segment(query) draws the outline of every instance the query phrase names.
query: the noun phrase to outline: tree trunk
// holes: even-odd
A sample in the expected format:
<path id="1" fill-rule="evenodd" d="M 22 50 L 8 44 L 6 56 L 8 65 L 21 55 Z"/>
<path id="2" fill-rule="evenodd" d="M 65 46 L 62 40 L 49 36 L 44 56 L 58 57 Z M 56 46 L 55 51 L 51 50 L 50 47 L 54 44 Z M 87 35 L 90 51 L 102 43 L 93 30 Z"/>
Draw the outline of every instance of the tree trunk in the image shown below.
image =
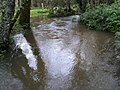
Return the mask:
<path id="1" fill-rule="evenodd" d="M 10 28 L 10 24 L 12 19 L 14 15 L 15 7 L 15 0 L 6 0 L 2 2 L 6 3 L 5 4 L 5 6 L 3 6 L 4 9 L 2 13 L 1 20 L 2 21 L 1 24 L 1 34 L 0 32 L 1 36 L 0 37 L 2 37 L 2 41 L 0 41 L 6 45 L 4 46 L 7 46 L 9 42 L 10 32 L 9 34 Z"/>
<path id="2" fill-rule="evenodd" d="M 71 0 L 68 0 L 68 11 L 71 11 L 71 7 L 70 4 Z"/>
<path id="3" fill-rule="evenodd" d="M 30 12 L 31 0 L 27 0 L 25 5 L 24 6 L 24 7 L 20 14 L 19 20 L 19 24 L 23 26 L 24 28 L 25 29 L 30 28 Z"/>
<path id="4" fill-rule="evenodd" d="M 15 16 L 14 17 L 15 5 L 15 0 L 2 0 L 4 1 L 0 1 L 0 8 L 1 14 L 1 18 L 0 23 L 1 21 L 0 26 L 0 47 L 1 49 L 1 45 L 3 50 L 8 48 L 9 42 L 10 34 L 14 25 L 20 15 L 19 21 L 21 25 L 26 25 L 27 23 L 27 28 L 29 27 L 30 29 L 30 8 L 31 0 L 20 0 L 24 2 L 21 3 L 20 9 L 17 11 Z"/>

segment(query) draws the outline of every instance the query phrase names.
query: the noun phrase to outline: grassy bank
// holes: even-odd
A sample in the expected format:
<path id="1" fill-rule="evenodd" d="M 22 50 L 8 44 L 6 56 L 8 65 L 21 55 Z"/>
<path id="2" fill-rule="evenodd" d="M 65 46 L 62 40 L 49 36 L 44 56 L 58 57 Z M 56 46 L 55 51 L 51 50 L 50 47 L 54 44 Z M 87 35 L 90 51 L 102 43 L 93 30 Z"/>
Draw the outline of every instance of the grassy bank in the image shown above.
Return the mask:
<path id="1" fill-rule="evenodd" d="M 50 10 L 46 9 L 33 8 L 32 10 L 31 8 L 30 15 L 32 17 L 43 16 L 47 16 L 48 15 L 48 11 Z"/>
<path id="2" fill-rule="evenodd" d="M 42 16 L 55 17 L 63 17 L 72 15 L 80 13 L 79 12 L 79 6 L 76 4 L 72 5 L 71 4 L 71 8 L 69 11 L 69 9 L 65 7 L 63 8 L 64 7 L 59 7 L 57 6 L 53 8 L 46 9 L 42 9 L 38 7 L 32 7 L 30 12 L 30 16 L 33 17 Z"/>
<path id="3" fill-rule="evenodd" d="M 76 12 L 72 9 L 69 10 L 69 9 L 61 7 L 55 7 L 51 9 L 50 10 L 48 16 L 51 17 L 64 17 L 72 15 L 76 14 L 74 13 Z"/>

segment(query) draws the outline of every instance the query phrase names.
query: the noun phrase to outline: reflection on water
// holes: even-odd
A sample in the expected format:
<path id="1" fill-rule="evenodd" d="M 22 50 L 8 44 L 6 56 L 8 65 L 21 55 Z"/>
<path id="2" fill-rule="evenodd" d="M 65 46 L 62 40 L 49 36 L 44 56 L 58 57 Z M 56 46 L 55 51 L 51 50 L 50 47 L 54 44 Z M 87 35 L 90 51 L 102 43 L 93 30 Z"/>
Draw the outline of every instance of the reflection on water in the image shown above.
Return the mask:
<path id="1" fill-rule="evenodd" d="M 35 70 L 37 70 L 37 61 L 35 56 L 32 51 L 31 47 L 28 43 L 24 36 L 22 35 L 24 34 L 18 34 L 14 36 L 14 40 L 17 48 L 21 49 L 23 54 L 24 54 L 26 58 L 28 61 L 28 63 L 29 67 L 30 67 Z"/>
<path id="2" fill-rule="evenodd" d="M 43 79 L 44 73 L 44 68 L 42 64 L 44 63 L 41 63 L 40 59 L 38 59 L 39 61 L 38 62 L 39 66 L 36 68 L 38 68 L 36 72 L 36 69 L 35 71 L 29 67 L 29 66 L 25 57 L 23 56 L 17 56 L 13 61 L 13 63 L 11 67 L 12 69 L 12 76 L 13 74 L 14 78 L 18 78 L 20 81 L 21 79 L 21 81 L 23 85 L 20 90 L 41 90 L 42 89 L 43 90 L 44 88 L 44 77 Z M 16 89 L 14 90 L 19 90 L 20 89 Z M 15 89 L 11 89 L 13 90 Z"/>
<path id="3" fill-rule="evenodd" d="M 18 80 L 20 79 L 14 77 L 11 72 L 11 64 L 9 59 L 5 59 L 7 60 L 3 59 L 1 60 L 0 61 L 0 90 L 22 90 L 23 85 L 21 81 L 22 80 Z M 7 57 L 5 58 L 10 58 L 8 57 Z"/>
<path id="4" fill-rule="evenodd" d="M 34 24 L 33 32 L 35 39 L 35 40 L 29 34 L 26 39 L 22 34 L 15 35 L 15 39 L 16 45 L 21 50 L 17 50 L 17 52 L 11 60 L 10 61 L 8 56 L 8 60 L 4 60 L 0 61 L 0 90 L 120 90 L 120 85 L 119 87 L 120 80 L 116 73 L 117 73 L 119 69 L 118 68 L 115 64 L 111 64 L 109 63 L 113 61 L 115 52 L 113 43 L 114 39 L 113 35 L 109 33 L 92 31 L 88 30 L 82 25 L 77 23 L 78 20 L 79 22 L 79 18 L 77 15 L 73 16 L 62 18 L 46 19 L 48 18 L 34 18 L 30 21 Z"/>

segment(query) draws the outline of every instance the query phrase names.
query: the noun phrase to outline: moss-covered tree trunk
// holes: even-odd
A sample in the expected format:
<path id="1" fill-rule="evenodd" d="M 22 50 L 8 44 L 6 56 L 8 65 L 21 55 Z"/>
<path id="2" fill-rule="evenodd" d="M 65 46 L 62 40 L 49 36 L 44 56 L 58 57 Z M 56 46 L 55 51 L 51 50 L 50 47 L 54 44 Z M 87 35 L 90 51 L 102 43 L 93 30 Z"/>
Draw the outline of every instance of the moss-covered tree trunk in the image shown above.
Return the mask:
<path id="1" fill-rule="evenodd" d="M 4 47 L 7 47 L 9 43 L 10 31 L 11 27 L 10 29 L 10 24 L 14 15 L 15 7 L 15 0 L 5 0 L 3 1 L 2 2 L 2 6 L 3 10 L 1 14 L 2 14 L 1 19 L 1 23 L 0 36 L 0 42 L 6 46 Z"/>
<path id="2" fill-rule="evenodd" d="M 22 11 L 21 11 L 19 19 L 19 24 L 23 26 L 25 30 L 26 29 L 30 28 L 30 12 L 31 0 L 27 0 Z"/>

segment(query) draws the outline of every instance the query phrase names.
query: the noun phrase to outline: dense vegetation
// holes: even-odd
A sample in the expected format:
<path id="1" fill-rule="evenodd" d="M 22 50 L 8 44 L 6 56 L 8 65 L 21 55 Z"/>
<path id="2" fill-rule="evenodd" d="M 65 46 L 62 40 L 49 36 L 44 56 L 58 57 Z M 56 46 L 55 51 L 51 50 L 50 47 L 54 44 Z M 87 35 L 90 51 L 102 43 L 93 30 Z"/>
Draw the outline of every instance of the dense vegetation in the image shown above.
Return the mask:
<path id="1" fill-rule="evenodd" d="M 72 9 L 68 10 L 70 9 L 59 7 L 54 7 L 54 8 L 49 10 L 49 12 L 48 16 L 51 17 L 63 17 L 73 15 L 75 14 L 75 11 Z"/>
<path id="2" fill-rule="evenodd" d="M 86 24 L 90 29 L 95 30 L 100 30 L 104 31 L 115 32 L 120 31 L 120 4 L 114 4 L 110 5 L 102 4 L 98 6 L 97 6 L 94 8 L 88 8 L 85 13 L 82 14 L 81 17 L 82 22 Z"/>

